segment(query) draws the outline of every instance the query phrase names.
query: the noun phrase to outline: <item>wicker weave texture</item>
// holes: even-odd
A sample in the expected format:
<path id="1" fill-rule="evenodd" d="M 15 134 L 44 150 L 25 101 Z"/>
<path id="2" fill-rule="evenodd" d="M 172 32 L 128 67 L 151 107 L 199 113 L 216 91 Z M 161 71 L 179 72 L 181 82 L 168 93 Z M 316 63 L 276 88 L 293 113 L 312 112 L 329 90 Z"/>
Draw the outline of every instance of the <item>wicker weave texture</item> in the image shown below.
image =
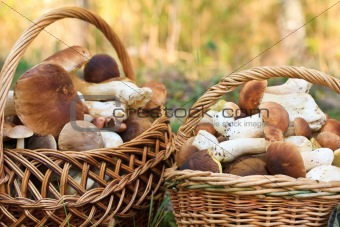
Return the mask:
<path id="1" fill-rule="evenodd" d="M 283 175 L 258 175 L 242 177 L 229 174 L 223 174 L 188 170 L 180 171 L 175 165 L 165 171 L 166 183 L 169 189 L 176 219 L 179 226 L 306 226 L 325 226 L 333 207 L 340 202 L 340 182 L 319 182 L 303 178 L 297 179 Z M 237 87 L 251 80 L 265 80 L 276 77 L 283 77 L 304 79 L 312 83 L 327 86 L 335 92 L 340 94 L 340 80 L 319 71 L 302 67 L 284 66 L 270 66 L 266 67 L 259 67 L 234 73 L 221 79 L 219 83 L 212 87 L 192 106 L 191 110 L 197 110 L 201 113 L 206 111 L 220 98 L 226 93 L 232 91 Z M 197 117 L 187 117 L 179 129 L 175 142 L 175 148 L 177 152 L 184 142 L 193 135 L 194 129 L 201 118 Z"/>
<path id="2" fill-rule="evenodd" d="M 150 209 L 155 214 L 157 206 L 163 199 L 164 190 L 163 185 L 164 170 L 172 165 L 172 154 L 170 149 L 173 137 L 167 116 L 163 112 L 161 117 L 156 120 L 149 129 L 139 136 L 115 149 L 109 148 L 79 152 L 42 149 L 38 150 L 16 149 L 3 149 L 1 140 L 0 147 L 0 170 L 1 174 L 0 189 L 0 225 L 5 226 L 63 226 L 67 225 L 76 226 L 105 226 L 113 222 L 118 226 L 131 226 L 138 223 L 144 226 L 148 223 Z M 124 70 L 124 74 L 131 79 L 135 79 L 130 59 L 120 39 L 103 19 L 87 10 L 75 7 L 64 7 L 50 12 L 37 19 L 22 35 L 16 43 L 7 58 L 1 71 L 0 81 L 1 87 L 0 98 L 1 132 L 3 128 L 3 112 L 7 94 L 19 60 L 35 37 L 49 25 L 64 18 L 76 18 L 87 22 L 97 27 L 109 41 L 117 53 Z M 81 172 L 81 184 L 77 183 L 69 174 L 71 170 Z M 86 191 L 86 182 L 90 180 L 94 181 L 95 187 Z M 72 187 L 78 194 L 69 196 L 66 192 L 68 187 Z M 152 202 L 153 207 L 149 208 Z"/>

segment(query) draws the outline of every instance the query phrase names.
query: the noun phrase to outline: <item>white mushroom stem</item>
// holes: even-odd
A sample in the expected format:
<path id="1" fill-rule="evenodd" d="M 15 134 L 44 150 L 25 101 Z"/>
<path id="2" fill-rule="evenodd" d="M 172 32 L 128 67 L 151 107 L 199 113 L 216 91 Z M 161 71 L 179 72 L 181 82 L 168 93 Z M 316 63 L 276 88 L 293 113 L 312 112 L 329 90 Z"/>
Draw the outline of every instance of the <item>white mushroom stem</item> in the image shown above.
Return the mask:
<path id="1" fill-rule="evenodd" d="M 223 136 L 227 137 L 231 140 L 239 138 L 257 138 L 264 137 L 264 123 L 260 114 L 254 114 L 256 115 L 248 116 L 250 117 L 241 118 L 230 123 L 229 127 L 225 128 L 225 133 L 224 131 Z"/>
<path id="2" fill-rule="evenodd" d="M 108 101 L 104 102 L 94 101 L 84 101 L 84 103 L 87 107 L 89 111 L 89 114 L 93 117 L 103 117 L 107 118 L 112 116 L 118 119 L 122 120 L 126 120 L 127 116 L 126 111 L 126 105 L 122 103 L 119 101 Z"/>
<path id="3" fill-rule="evenodd" d="M 192 145 L 196 147 L 200 150 L 210 149 L 211 148 L 219 144 L 219 143 L 216 137 L 210 133 L 205 130 L 199 130 L 198 133 L 193 141 Z"/>
<path id="4" fill-rule="evenodd" d="M 17 141 L 16 148 L 24 148 L 25 146 L 25 142 L 24 138 L 18 138 Z"/>
<path id="5" fill-rule="evenodd" d="M 308 123 L 312 131 L 316 131 L 320 130 L 323 125 L 324 125 L 326 120 L 326 116 L 318 106 L 314 100 L 311 95 L 305 93 L 293 94 L 288 94 L 280 95 L 265 93 L 263 97 L 262 102 L 275 102 L 281 105 L 285 108 L 289 115 L 290 125 L 293 125 L 294 119 L 298 117 L 304 118 Z"/>
<path id="6" fill-rule="evenodd" d="M 293 143 L 299 148 L 300 152 L 305 152 L 312 151 L 313 149 L 312 143 L 306 137 L 302 136 L 290 136 L 284 139 L 286 142 L 290 142 Z"/>
<path id="7" fill-rule="evenodd" d="M 270 142 L 267 141 L 263 138 L 241 138 L 233 140 L 225 141 L 214 147 L 210 149 L 209 148 L 209 153 L 212 153 L 212 156 L 221 162 L 230 162 L 243 155 L 250 154 L 258 154 L 263 153 L 267 150 L 266 149 Z"/>
<path id="8" fill-rule="evenodd" d="M 223 135 L 225 135 L 226 131 L 226 127 L 227 129 L 231 123 L 234 122 L 234 117 L 229 115 L 230 114 L 226 111 L 223 110 L 213 115 L 212 122 L 213 125 L 216 131 Z"/>
<path id="9" fill-rule="evenodd" d="M 306 171 L 308 171 L 318 166 L 325 165 L 331 165 L 333 161 L 334 157 L 333 151 L 331 149 L 327 148 L 319 148 L 319 149 L 312 151 L 305 152 L 301 152 L 301 154 L 304 164 Z"/>
<path id="10" fill-rule="evenodd" d="M 265 89 L 265 93 L 277 94 L 282 95 L 282 94 L 301 93 L 308 93 L 311 87 L 312 87 L 312 83 L 309 82 L 302 79 L 290 78 L 284 83 L 284 84 L 276 86 L 272 86 L 268 87 Z"/>
<path id="11" fill-rule="evenodd" d="M 116 81 L 112 80 L 107 82 L 99 83 L 89 83 L 84 81 L 74 74 L 69 74 L 72 80 L 76 89 L 80 91 L 88 100 L 102 100 L 105 98 L 109 99 L 116 98 L 123 103 L 127 103 L 130 106 L 137 108 L 145 106 L 150 99 L 152 94 L 152 90 L 147 87 L 140 88 L 135 84 L 129 81 Z"/>
<path id="12" fill-rule="evenodd" d="M 218 113 L 217 111 L 213 110 L 208 110 L 204 115 L 201 120 L 200 120 L 198 124 L 207 123 L 213 124 L 213 116 Z"/>
<path id="13" fill-rule="evenodd" d="M 123 144 L 123 140 L 122 139 L 117 133 L 109 131 L 100 131 L 101 134 L 103 139 L 105 149 L 106 148 L 111 148 L 118 147 Z"/>
<path id="14" fill-rule="evenodd" d="M 7 96 L 5 105 L 4 110 L 4 117 L 12 116 L 16 115 L 16 112 L 14 102 L 14 96 L 13 98 L 14 92 L 12 90 L 10 91 L 9 92 Z"/>
<path id="15" fill-rule="evenodd" d="M 322 181 L 323 182 L 340 181 L 340 168 L 330 165 L 323 165 L 312 169 L 306 174 L 306 178 L 308 178 L 314 180 Z"/>

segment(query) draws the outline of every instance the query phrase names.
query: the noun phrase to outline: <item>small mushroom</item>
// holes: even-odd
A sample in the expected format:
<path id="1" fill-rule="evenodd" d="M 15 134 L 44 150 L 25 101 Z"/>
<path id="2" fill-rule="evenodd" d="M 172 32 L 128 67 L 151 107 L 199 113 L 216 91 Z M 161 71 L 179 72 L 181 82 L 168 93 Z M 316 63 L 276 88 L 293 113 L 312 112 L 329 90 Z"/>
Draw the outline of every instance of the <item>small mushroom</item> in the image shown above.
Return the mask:
<path id="1" fill-rule="evenodd" d="M 24 125 L 16 125 L 18 126 L 14 126 L 8 133 L 8 137 L 13 139 L 17 139 L 17 143 L 16 148 L 25 148 L 25 143 L 24 139 L 30 137 L 34 134 L 32 130 L 26 126 Z"/>
<path id="2" fill-rule="evenodd" d="M 295 144 L 288 142 L 277 141 L 270 144 L 267 149 L 265 158 L 266 166 L 268 170 L 271 174 L 282 174 L 290 176 L 295 178 L 304 177 L 306 176 L 306 171 L 302 157 L 300 152 L 298 148 Z"/>
<path id="3" fill-rule="evenodd" d="M 240 107 L 241 111 L 245 113 L 249 116 L 254 114 L 258 112 L 258 107 L 262 99 L 265 90 L 267 86 L 267 80 L 259 81 L 253 80 L 246 83 L 245 83 L 241 89 L 238 102 L 238 106 Z"/>
<path id="4" fill-rule="evenodd" d="M 307 173 L 306 178 L 319 181 L 326 182 L 336 181 L 340 181 L 340 168 L 335 166 L 329 165 L 321 165 L 323 166 L 319 166 L 312 169 Z"/>
<path id="5" fill-rule="evenodd" d="M 84 151 L 102 148 L 104 147 L 103 139 L 99 131 L 96 126 L 89 122 L 85 121 L 71 121 L 64 126 L 60 133 L 58 140 L 58 146 L 60 150 Z"/>
<path id="6" fill-rule="evenodd" d="M 284 139 L 283 132 L 278 128 L 272 125 L 269 124 L 264 126 L 264 133 L 265 139 L 269 141 L 270 142 L 279 141 L 283 141 Z"/>
<path id="7" fill-rule="evenodd" d="M 196 152 L 199 151 L 197 147 L 193 146 L 192 144 L 195 138 L 196 137 L 190 137 L 190 138 L 186 140 L 182 146 L 180 148 L 178 152 L 177 152 L 175 157 L 176 159 L 177 166 L 181 166 L 183 163 L 187 158 L 187 157 Z"/>
<path id="8" fill-rule="evenodd" d="M 132 112 L 134 113 L 130 113 L 129 117 L 127 118 L 125 122 L 126 126 L 126 130 L 120 134 L 124 142 L 130 141 L 140 135 L 151 127 L 152 124 L 151 123 L 149 120 L 149 119 L 142 115 L 140 115 L 140 112 Z"/>
<path id="9" fill-rule="evenodd" d="M 187 158 L 182 164 L 179 169 L 182 170 L 189 169 L 194 170 L 207 171 L 215 173 L 221 173 L 222 171 L 222 167 L 220 163 L 212 157 L 210 156 L 206 150 L 202 150 L 194 153 L 187 157 Z"/>
<path id="10" fill-rule="evenodd" d="M 262 159 L 257 157 L 253 157 L 245 156 L 246 157 L 241 157 L 236 160 L 229 167 L 229 168 L 224 169 L 223 172 L 240 176 L 259 175 L 269 175 L 269 172 L 267 171 L 265 161 Z"/>
<path id="11" fill-rule="evenodd" d="M 197 135 L 200 130 L 204 130 L 208 132 L 213 135 L 216 135 L 216 131 L 213 125 L 214 124 L 208 123 L 201 123 L 197 125 L 194 131 L 194 135 Z"/>
<path id="12" fill-rule="evenodd" d="M 293 125 L 294 125 L 293 127 L 289 127 L 286 133 L 285 132 L 285 137 L 292 136 L 303 136 L 309 139 L 312 137 L 312 132 L 307 121 L 303 118 L 302 117 L 298 117 L 294 119 Z"/>
<path id="13" fill-rule="evenodd" d="M 335 119 L 327 119 L 324 125 L 321 129 L 321 132 L 330 132 L 335 134 L 339 136 L 340 136 L 340 122 Z"/>
<path id="14" fill-rule="evenodd" d="M 327 148 L 320 148 L 312 151 L 302 152 L 301 153 L 301 154 L 304 164 L 306 171 L 308 171 L 318 166 L 323 165 L 328 165 L 332 164 L 334 157 L 333 151 L 331 149 Z"/>
<path id="15" fill-rule="evenodd" d="M 329 148 L 334 151 L 340 148 L 340 137 L 333 133 L 325 131 L 326 132 L 323 132 L 319 133 L 316 139 L 321 146 L 324 147 Z"/>
<path id="16" fill-rule="evenodd" d="M 57 144 L 55 139 L 50 133 L 49 135 L 43 136 L 41 136 L 35 135 L 29 138 L 27 144 L 27 149 L 33 150 L 38 149 L 51 149 L 56 150 L 57 148 Z"/>
<path id="17" fill-rule="evenodd" d="M 196 136 L 192 143 L 192 145 L 198 148 L 198 150 L 204 150 L 209 149 L 217 145 L 218 145 L 218 141 L 216 137 L 207 131 L 203 130 L 200 130 Z"/>
<path id="18" fill-rule="evenodd" d="M 120 77 L 120 74 L 118 65 L 115 59 L 110 56 L 111 55 L 103 54 L 96 54 L 85 64 L 84 71 L 84 80 L 87 82 L 96 83 L 100 83 L 109 79 L 117 77 Z"/>
<path id="19" fill-rule="evenodd" d="M 265 92 L 268 93 L 282 95 L 282 94 L 301 93 L 308 93 L 313 84 L 305 80 L 301 79 L 293 78 L 289 78 L 284 84 L 275 86 L 270 86 L 265 89 Z"/>
<path id="20" fill-rule="evenodd" d="M 215 146 L 208 150 L 212 155 L 214 158 L 221 162 L 230 162 L 243 155 L 250 154 L 257 154 L 264 153 L 269 143 L 268 141 L 267 141 L 263 138 L 239 138 L 237 139 L 225 141 Z"/>
<path id="21" fill-rule="evenodd" d="M 67 72 L 62 67 L 52 64 L 42 63 L 25 72 L 15 84 L 14 95 L 15 108 L 18 116 L 23 123 L 37 134 L 42 135 L 52 134 L 54 137 L 58 137 L 59 134 L 64 125 L 71 120 L 71 114 L 77 120 L 82 120 L 84 117 L 84 112 L 83 105 L 79 98 L 71 80 Z"/>
<path id="22" fill-rule="evenodd" d="M 143 84 L 141 87 L 147 87 L 151 89 L 152 90 L 152 94 L 149 101 L 147 103 L 143 108 L 145 110 L 152 110 L 159 109 L 159 110 L 165 105 L 167 96 L 167 92 L 166 88 L 164 84 L 156 81 L 151 81 Z"/>

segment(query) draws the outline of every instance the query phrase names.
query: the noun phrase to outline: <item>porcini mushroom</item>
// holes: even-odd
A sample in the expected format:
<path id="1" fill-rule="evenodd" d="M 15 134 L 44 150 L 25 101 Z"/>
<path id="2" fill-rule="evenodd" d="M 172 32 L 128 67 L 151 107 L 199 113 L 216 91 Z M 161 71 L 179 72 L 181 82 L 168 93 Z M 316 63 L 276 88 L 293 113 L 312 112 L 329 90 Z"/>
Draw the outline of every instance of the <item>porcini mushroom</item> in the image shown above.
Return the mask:
<path id="1" fill-rule="evenodd" d="M 326 132 L 323 132 L 319 133 L 316 139 L 321 146 L 329 148 L 334 151 L 340 148 L 340 137 L 333 133 L 325 131 Z"/>
<path id="2" fill-rule="evenodd" d="M 55 139 L 50 133 L 49 135 L 43 136 L 33 135 L 35 136 L 30 137 L 27 143 L 27 149 L 33 150 L 38 149 L 51 149 L 56 150 L 57 148 L 57 144 Z"/>
<path id="3" fill-rule="evenodd" d="M 330 132 L 335 134 L 339 136 L 340 136 L 340 122 L 335 119 L 327 119 L 325 123 L 321 129 L 321 132 Z"/>
<path id="4" fill-rule="evenodd" d="M 182 146 L 180 148 L 178 152 L 176 152 L 176 157 L 175 155 L 177 166 L 181 166 L 184 161 L 192 154 L 200 150 L 196 147 L 192 145 L 193 141 L 194 141 L 195 137 L 190 137 L 190 138 L 186 140 Z"/>
<path id="5" fill-rule="evenodd" d="M 300 117 L 305 119 L 308 123 L 312 131 L 317 131 L 321 129 L 326 120 L 326 116 L 325 115 L 318 106 L 312 96 L 306 93 L 299 93 L 299 95 L 294 94 L 288 94 L 280 95 L 265 93 L 263 96 L 262 102 L 274 102 L 280 104 L 288 112 L 290 121 L 290 125 L 294 125 L 293 124 L 294 119 Z"/>
<path id="6" fill-rule="evenodd" d="M 288 78 L 288 79 L 284 84 L 275 86 L 270 86 L 265 89 L 265 92 L 268 93 L 282 95 L 282 94 L 301 93 L 308 93 L 313 84 L 305 80 L 296 78 Z"/>
<path id="7" fill-rule="evenodd" d="M 126 110 L 126 106 L 125 104 L 118 101 L 107 101 L 103 102 L 95 101 L 83 101 L 84 104 L 88 109 L 89 114 L 93 117 L 102 117 L 106 118 L 109 117 L 113 117 L 118 118 L 123 121 L 127 118 Z"/>
<path id="8" fill-rule="evenodd" d="M 294 119 L 293 123 L 293 127 L 290 126 L 285 134 L 286 137 L 291 136 L 295 136 L 293 135 L 299 136 L 303 136 L 309 139 L 311 139 L 312 135 L 312 132 L 307 121 L 303 118 L 302 117 L 298 117 Z"/>
<path id="9" fill-rule="evenodd" d="M 120 134 L 124 142 L 130 141 L 140 135 L 151 127 L 152 124 L 151 123 L 145 116 L 140 115 L 140 112 L 134 112 L 129 115 L 125 122 L 126 126 L 126 130 Z"/>
<path id="10" fill-rule="evenodd" d="M 264 135 L 265 139 L 269 141 L 270 142 L 279 141 L 283 141 L 284 139 L 283 132 L 278 128 L 270 124 L 264 126 Z"/>
<path id="11" fill-rule="evenodd" d="M 280 141 L 277 141 L 270 144 L 267 149 L 265 157 L 266 166 L 268 170 L 271 174 L 282 174 L 290 176 L 295 178 L 304 177 L 306 176 L 306 171 L 302 157 L 300 152 L 297 146 L 293 143 Z"/>
<path id="12" fill-rule="evenodd" d="M 18 126 L 14 126 L 10 131 L 9 130 L 8 137 L 13 139 L 17 139 L 17 143 L 16 148 L 24 148 L 25 146 L 25 144 L 24 139 L 30 137 L 34 134 L 32 130 L 29 128 L 23 125 L 16 125 Z"/>
<path id="13" fill-rule="evenodd" d="M 213 125 L 214 124 L 208 123 L 199 123 L 196 127 L 194 131 L 194 135 L 197 135 L 200 130 L 204 130 L 208 132 L 213 135 L 216 135 L 216 131 Z"/>
<path id="14" fill-rule="evenodd" d="M 111 55 L 105 54 L 96 54 L 85 64 L 84 71 L 84 80 L 88 82 L 95 83 L 100 83 L 109 79 L 116 77 L 120 77 L 120 74 L 118 65 L 115 59 L 110 56 Z"/>
<path id="15" fill-rule="evenodd" d="M 71 121 L 64 126 L 60 133 L 58 140 L 58 146 L 60 150 L 84 151 L 102 148 L 104 147 L 103 139 L 99 131 L 96 126 L 89 122 L 85 121 Z"/>
<path id="16" fill-rule="evenodd" d="M 258 112 L 258 107 L 262 99 L 265 90 L 267 86 L 267 80 L 259 81 L 253 80 L 246 83 L 245 83 L 241 89 L 238 102 L 238 105 L 242 111 L 248 115 L 252 115 Z"/>
<path id="17" fill-rule="evenodd" d="M 149 101 L 147 103 L 143 108 L 144 110 L 148 110 L 159 109 L 164 106 L 166 102 L 167 92 L 165 85 L 159 82 L 155 81 L 151 81 L 143 84 L 141 87 L 147 87 L 151 89 L 152 90 L 152 94 Z"/>
<path id="18" fill-rule="evenodd" d="M 207 131 L 203 130 L 200 130 L 196 136 L 192 143 L 192 145 L 198 148 L 198 150 L 202 150 L 209 149 L 217 145 L 218 145 L 218 141 L 216 137 Z"/>
<path id="19" fill-rule="evenodd" d="M 208 154 L 206 150 L 202 150 L 194 153 L 187 157 L 187 158 L 182 164 L 180 167 L 180 170 L 190 169 L 193 170 L 207 171 L 217 173 L 221 173 L 222 171 L 222 167 L 220 163 Z"/>
<path id="20" fill-rule="evenodd" d="M 57 65 L 45 63 L 42 63 L 25 72 L 15 84 L 14 95 L 15 108 L 18 116 L 22 122 L 36 133 L 43 136 L 44 135 L 52 134 L 54 137 L 58 137 L 59 134 L 64 125 L 71 120 L 70 115 L 73 115 L 74 119 L 81 120 L 84 118 L 84 111 L 82 102 L 80 101 L 76 91 L 70 78 L 66 71 L 61 67 Z"/>
<path id="21" fill-rule="evenodd" d="M 241 157 L 235 160 L 235 162 L 230 165 L 229 168 L 224 169 L 223 172 L 240 176 L 259 175 L 269 175 L 269 174 L 266 168 L 266 164 L 264 160 L 260 158 L 256 157 L 244 156 L 246 157 Z"/>

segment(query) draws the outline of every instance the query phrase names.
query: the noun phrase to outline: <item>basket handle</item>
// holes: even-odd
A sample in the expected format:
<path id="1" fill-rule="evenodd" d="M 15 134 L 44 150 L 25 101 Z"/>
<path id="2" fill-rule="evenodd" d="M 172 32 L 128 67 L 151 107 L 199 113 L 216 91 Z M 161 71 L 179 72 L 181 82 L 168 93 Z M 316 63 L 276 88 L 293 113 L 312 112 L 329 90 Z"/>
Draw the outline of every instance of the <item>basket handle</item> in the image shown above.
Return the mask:
<path id="1" fill-rule="evenodd" d="M 190 114 L 193 116 L 197 116 L 194 111 L 197 110 L 197 113 L 205 113 L 214 103 L 226 93 L 232 91 L 237 87 L 251 80 L 265 80 L 276 77 L 283 77 L 303 79 L 312 83 L 327 86 L 340 95 L 340 80 L 336 78 L 319 71 L 302 67 L 284 66 L 267 66 L 265 67 L 258 67 L 234 73 L 226 76 L 221 79 L 218 84 L 215 85 L 208 89 L 204 95 L 200 97 L 192 107 Z M 202 117 L 201 114 L 200 117 L 193 117 L 187 116 L 177 132 L 177 137 L 175 143 L 176 150 L 178 150 L 189 137 L 192 136 L 192 132 Z"/>
<path id="2" fill-rule="evenodd" d="M 4 120 L 3 117 L 6 98 L 18 64 L 21 57 L 25 52 L 30 43 L 37 37 L 39 33 L 49 25 L 59 20 L 66 18 L 76 18 L 87 22 L 97 27 L 104 35 L 115 49 L 122 65 L 125 76 L 134 81 L 135 81 L 135 76 L 129 56 L 119 37 L 103 19 L 90 11 L 83 8 L 75 7 L 64 7 L 53 10 L 34 21 L 30 27 L 28 27 L 17 41 L 7 57 L 0 74 L 0 86 L 1 84 L 0 93 L 0 173 L 3 173 L 3 157 L 2 136 L 3 124 Z M 3 179 L 1 176 L 0 183 L 1 185 L 3 183 Z"/>

